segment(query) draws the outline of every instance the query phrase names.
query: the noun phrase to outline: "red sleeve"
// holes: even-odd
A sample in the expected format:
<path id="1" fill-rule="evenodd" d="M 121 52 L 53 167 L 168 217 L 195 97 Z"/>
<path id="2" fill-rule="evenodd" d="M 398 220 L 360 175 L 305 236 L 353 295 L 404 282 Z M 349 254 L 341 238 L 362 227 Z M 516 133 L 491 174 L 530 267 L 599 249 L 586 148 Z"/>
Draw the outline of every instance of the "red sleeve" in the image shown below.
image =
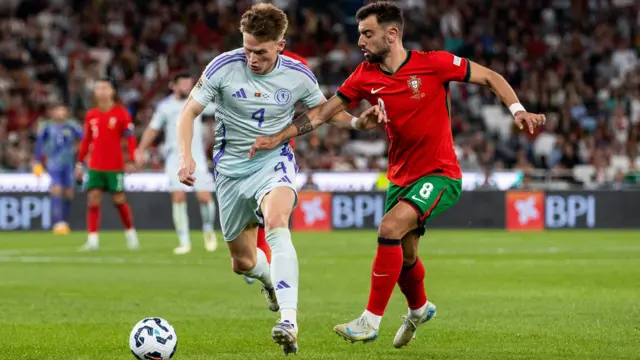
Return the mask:
<path id="1" fill-rule="evenodd" d="M 462 58 L 445 51 L 434 51 L 429 53 L 430 57 L 429 62 L 439 76 L 442 80 L 442 82 L 456 81 L 461 82 L 468 82 L 471 74 L 470 67 L 470 62 L 467 58 Z"/>
<path id="2" fill-rule="evenodd" d="M 301 56 L 291 52 L 287 51 L 283 51 L 282 54 L 289 57 L 299 61 L 305 65 L 305 66 L 310 67 L 308 63 L 305 58 Z"/>
<path id="3" fill-rule="evenodd" d="M 92 132 L 91 126 L 89 120 L 89 116 L 90 112 L 85 116 L 84 125 L 83 137 L 80 144 L 78 154 L 78 162 L 83 162 L 88 152 L 91 141 L 93 137 Z"/>
<path id="4" fill-rule="evenodd" d="M 136 144 L 136 140 L 134 130 L 134 125 L 131 117 L 129 113 L 126 109 L 121 110 L 123 114 L 122 118 L 123 124 L 123 136 L 127 136 L 128 153 L 130 161 L 133 161 L 135 157 Z"/>
<path id="5" fill-rule="evenodd" d="M 352 109 L 360 103 L 365 96 L 361 84 L 363 69 L 362 63 L 345 81 L 337 90 L 336 95 L 343 101 L 349 105 Z"/>

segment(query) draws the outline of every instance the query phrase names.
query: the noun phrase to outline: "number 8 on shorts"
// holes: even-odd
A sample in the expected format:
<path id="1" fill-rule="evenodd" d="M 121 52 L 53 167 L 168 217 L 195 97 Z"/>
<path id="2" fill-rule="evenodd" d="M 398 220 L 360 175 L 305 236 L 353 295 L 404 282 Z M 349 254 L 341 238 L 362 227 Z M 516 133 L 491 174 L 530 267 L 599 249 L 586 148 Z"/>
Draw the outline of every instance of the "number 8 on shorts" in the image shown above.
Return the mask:
<path id="1" fill-rule="evenodd" d="M 419 179 L 412 184 L 407 186 L 401 186 L 391 183 L 387 191 L 387 197 L 385 209 L 385 213 L 389 211 L 400 201 L 410 204 L 418 213 L 420 224 L 424 225 L 427 220 L 432 218 L 447 210 L 456 203 L 461 193 L 462 184 L 461 179 L 456 179 L 443 176 L 428 175 Z"/>

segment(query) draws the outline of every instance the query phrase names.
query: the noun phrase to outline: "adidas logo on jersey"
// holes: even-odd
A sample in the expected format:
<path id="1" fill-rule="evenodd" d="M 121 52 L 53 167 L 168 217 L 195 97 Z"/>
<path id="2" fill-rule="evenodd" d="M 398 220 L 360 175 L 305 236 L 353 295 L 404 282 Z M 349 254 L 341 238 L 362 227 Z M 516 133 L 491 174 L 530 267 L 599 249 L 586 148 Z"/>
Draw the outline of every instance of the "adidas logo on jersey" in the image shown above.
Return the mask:
<path id="1" fill-rule="evenodd" d="M 234 94 L 232 94 L 232 97 L 239 98 L 247 99 L 247 96 L 243 88 L 241 88 Z"/>

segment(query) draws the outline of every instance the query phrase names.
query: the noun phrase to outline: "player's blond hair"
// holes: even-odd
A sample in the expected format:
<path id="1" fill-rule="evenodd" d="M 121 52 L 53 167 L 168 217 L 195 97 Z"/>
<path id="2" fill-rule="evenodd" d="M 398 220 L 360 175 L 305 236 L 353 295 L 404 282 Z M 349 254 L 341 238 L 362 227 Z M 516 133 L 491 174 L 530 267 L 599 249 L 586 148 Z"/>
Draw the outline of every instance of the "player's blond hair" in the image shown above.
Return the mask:
<path id="1" fill-rule="evenodd" d="M 282 10 L 271 4 L 265 3 L 260 3 L 253 6 L 242 15 L 240 23 L 240 31 L 252 35 L 261 42 L 270 41 L 278 41 L 283 38 L 288 26 L 288 21 L 287 16 Z"/>

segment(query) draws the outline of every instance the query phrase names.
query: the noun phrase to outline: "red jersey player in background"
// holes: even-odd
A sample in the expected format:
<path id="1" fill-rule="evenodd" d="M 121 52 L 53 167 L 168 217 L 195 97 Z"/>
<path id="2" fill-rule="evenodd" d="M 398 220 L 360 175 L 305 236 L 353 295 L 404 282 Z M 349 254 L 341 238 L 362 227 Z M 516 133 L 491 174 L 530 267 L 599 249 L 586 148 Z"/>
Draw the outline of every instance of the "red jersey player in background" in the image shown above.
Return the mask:
<path id="1" fill-rule="evenodd" d="M 448 83 L 452 81 L 464 81 L 489 87 L 510 109 L 519 128 L 527 127 L 530 132 L 545 121 L 544 115 L 528 113 L 520 103 L 512 88 L 501 75 L 468 60 L 443 51 L 422 52 L 405 50 L 402 43 L 403 18 L 401 10 L 392 2 L 378 2 L 363 6 L 356 15 L 359 25 L 359 44 L 366 58 L 338 90 L 337 95 L 322 105 L 298 117 L 292 125 L 273 136 L 258 138 L 250 154 L 257 150 L 273 148 L 291 137 L 309 132 L 331 118 L 333 114 L 348 106 L 355 106 L 364 98 L 385 117 L 385 128 L 389 141 L 389 182 L 385 213 L 378 230 L 378 248 L 373 264 L 368 304 L 363 314 L 351 322 L 337 325 L 333 330 L 349 341 L 373 341 L 377 336 L 381 319 L 396 283 L 406 297 L 409 310 L 393 341 L 393 345 L 398 348 L 407 345 L 414 337 L 417 327 L 435 316 L 435 306 L 427 300 L 424 284 L 425 270 L 418 256 L 418 239 L 423 234 L 426 222 L 454 205 L 461 193 L 461 170 L 455 154 L 449 114 Z M 354 128 L 365 129 L 370 126 L 355 118 L 352 122 Z"/>
<path id="2" fill-rule="evenodd" d="M 85 156 L 90 152 L 86 182 L 88 205 L 87 217 L 88 237 L 87 243 L 83 246 L 82 250 L 98 250 L 99 246 L 98 230 L 99 230 L 101 200 L 103 191 L 111 192 L 113 203 L 116 207 L 124 226 L 127 244 L 130 249 L 139 249 L 139 244 L 137 234 L 133 226 L 132 214 L 124 193 L 124 174 L 125 164 L 121 144 L 123 136 L 127 138 L 128 153 L 129 159 L 133 162 L 136 144 L 131 117 L 127 110 L 119 104 L 115 88 L 109 79 L 102 79 L 96 82 L 94 89 L 94 99 L 96 106 L 88 111 L 85 117 L 84 132 L 84 137 L 81 143 L 75 172 L 78 180 L 83 178 Z"/>
<path id="3" fill-rule="evenodd" d="M 264 226 L 260 225 L 258 229 L 257 238 L 257 247 L 265 253 L 268 262 L 271 263 L 271 251 L 269 246 L 266 240 L 266 236 Z M 281 54 L 289 57 L 302 63 L 306 66 L 310 68 L 308 63 L 305 58 L 294 53 L 284 50 Z M 255 279 L 245 276 L 244 275 L 244 280 L 249 284 L 253 284 L 255 281 Z M 293 137 L 290 141 L 291 148 L 294 149 L 294 140 Z"/>

